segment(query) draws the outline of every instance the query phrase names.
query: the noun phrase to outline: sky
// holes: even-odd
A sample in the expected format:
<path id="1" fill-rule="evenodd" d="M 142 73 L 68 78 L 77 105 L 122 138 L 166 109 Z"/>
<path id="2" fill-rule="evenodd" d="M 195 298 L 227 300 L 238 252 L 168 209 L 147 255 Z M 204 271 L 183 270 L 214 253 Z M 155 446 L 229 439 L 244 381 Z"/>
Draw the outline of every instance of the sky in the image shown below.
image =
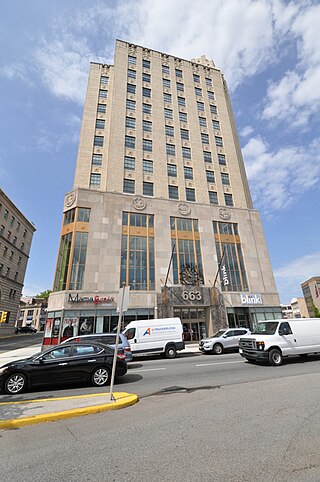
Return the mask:
<path id="1" fill-rule="evenodd" d="M 229 89 L 254 206 L 260 211 L 281 304 L 289 303 L 291 298 L 302 296 L 300 283 L 313 276 L 320 275 L 320 218 L 319 214 L 320 174 L 320 41 L 318 32 L 320 24 L 320 0 L 291 1 L 271 0 L 161 0 L 118 0 L 2 0 L 0 22 L 0 186 L 28 219 L 36 225 L 24 287 L 23 295 L 34 295 L 52 287 L 60 234 L 64 194 L 72 189 L 86 87 L 90 62 L 113 63 L 115 40 L 119 39 L 190 60 L 205 55 L 224 73 Z"/>

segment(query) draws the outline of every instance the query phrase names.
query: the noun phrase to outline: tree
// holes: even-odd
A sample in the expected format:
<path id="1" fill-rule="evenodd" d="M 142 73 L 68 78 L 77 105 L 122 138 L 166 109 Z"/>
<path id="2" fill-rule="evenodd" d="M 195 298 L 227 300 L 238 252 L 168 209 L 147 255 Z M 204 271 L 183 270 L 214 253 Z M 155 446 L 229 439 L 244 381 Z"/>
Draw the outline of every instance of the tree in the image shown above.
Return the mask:
<path id="1" fill-rule="evenodd" d="M 52 291 L 53 290 L 48 289 L 40 293 L 35 296 L 37 298 L 43 298 L 47 299 Z"/>
<path id="2" fill-rule="evenodd" d="M 319 318 L 320 318 L 320 310 L 316 307 L 314 303 L 313 304 L 314 317 Z"/>

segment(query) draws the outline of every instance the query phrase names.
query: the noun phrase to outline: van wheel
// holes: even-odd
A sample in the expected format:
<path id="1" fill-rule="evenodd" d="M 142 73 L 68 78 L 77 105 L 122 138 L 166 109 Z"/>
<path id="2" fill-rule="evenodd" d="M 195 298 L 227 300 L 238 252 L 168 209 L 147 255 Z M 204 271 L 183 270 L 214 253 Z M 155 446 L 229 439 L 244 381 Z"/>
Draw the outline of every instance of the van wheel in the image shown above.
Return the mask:
<path id="1" fill-rule="evenodd" d="M 165 357 L 169 359 L 172 359 L 176 357 L 176 350 L 175 346 L 171 346 L 173 345 L 166 347 L 165 353 Z"/>
<path id="2" fill-rule="evenodd" d="M 219 355 L 223 353 L 223 347 L 220 343 L 216 343 L 213 348 L 213 353 L 217 355 Z"/>
<path id="3" fill-rule="evenodd" d="M 269 353 L 269 363 L 273 366 L 278 366 L 282 365 L 283 357 L 282 358 L 282 353 L 277 349 L 271 349 Z"/>

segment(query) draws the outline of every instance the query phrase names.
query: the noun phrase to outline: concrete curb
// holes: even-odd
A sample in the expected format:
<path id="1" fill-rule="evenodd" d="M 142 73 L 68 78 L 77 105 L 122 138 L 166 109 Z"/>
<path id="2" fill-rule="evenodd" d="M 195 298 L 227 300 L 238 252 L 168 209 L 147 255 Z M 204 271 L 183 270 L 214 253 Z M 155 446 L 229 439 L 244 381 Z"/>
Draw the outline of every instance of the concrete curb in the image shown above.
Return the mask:
<path id="1" fill-rule="evenodd" d="M 0 429 L 12 429 L 35 424 L 66 419 L 99 413 L 104 411 L 121 409 L 133 405 L 139 401 L 138 395 L 134 394 L 129 394 L 125 392 L 117 392 L 112 394 L 116 401 L 103 404 L 56 412 L 49 413 L 22 418 L 18 419 L 0 420 Z M 77 398 L 84 398 L 82 397 L 65 397 L 57 399 L 42 399 L 42 401 L 48 401 L 65 400 Z M 32 403 L 40 400 L 28 400 L 23 403 Z M 100 394 L 96 396 L 102 396 Z M 11 403 L 17 403 L 16 401 Z"/>

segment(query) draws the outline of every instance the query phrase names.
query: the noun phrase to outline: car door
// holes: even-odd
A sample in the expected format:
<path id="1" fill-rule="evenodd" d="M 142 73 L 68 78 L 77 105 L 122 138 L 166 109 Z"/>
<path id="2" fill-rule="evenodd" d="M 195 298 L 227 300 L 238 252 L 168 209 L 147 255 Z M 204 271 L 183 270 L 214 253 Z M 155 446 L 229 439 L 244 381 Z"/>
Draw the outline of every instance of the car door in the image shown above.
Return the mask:
<path id="1" fill-rule="evenodd" d="M 231 330 L 227 332 L 223 335 L 224 341 L 224 347 L 225 349 L 229 349 L 237 347 L 237 338 L 235 335 L 235 330 Z"/>
<path id="2" fill-rule="evenodd" d="M 32 386 L 33 385 L 58 383 L 72 379 L 72 374 L 70 370 L 71 367 L 70 362 L 72 358 L 72 346 L 65 345 L 62 347 L 57 347 L 50 350 L 39 356 L 32 361 L 30 377 Z"/>
<path id="3" fill-rule="evenodd" d="M 73 380 L 89 380 L 94 369 L 96 367 L 102 364 L 106 364 L 106 359 L 107 355 L 104 348 L 100 346 L 87 343 L 88 344 L 81 344 L 77 343 L 73 345 L 73 354 L 72 358 L 70 362 L 70 371 L 72 372 L 72 376 Z"/>
<path id="4" fill-rule="evenodd" d="M 282 349 L 283 355 L 294 355 L 299 353 L 297 341 L 296 337 L 292 331 L 290 324 L 287 322 L 281 322 L 279 326 L 278 331 L 280 338 L 281 342 L 280 343 L 280 348 Z"/>

